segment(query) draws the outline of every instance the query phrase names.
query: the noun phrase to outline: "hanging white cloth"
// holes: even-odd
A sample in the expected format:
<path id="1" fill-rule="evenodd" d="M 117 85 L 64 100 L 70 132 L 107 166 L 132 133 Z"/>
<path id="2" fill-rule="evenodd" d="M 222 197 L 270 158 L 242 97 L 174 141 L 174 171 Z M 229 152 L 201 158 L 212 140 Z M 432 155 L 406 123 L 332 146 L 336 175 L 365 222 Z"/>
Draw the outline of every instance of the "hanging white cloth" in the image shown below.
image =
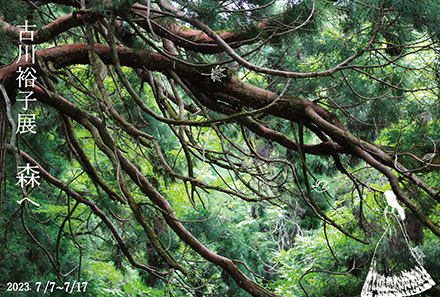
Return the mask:
<path id="1" fill-rule="evenodd" d="M 393 275 L 384 275 L 379 273 L 377 269 L 377 263 L 375 257 L 379 244 L 390 229 L 391 225 L 387 218 L 388 211 L 386 207 L 384 214 L 387 223 L 387 227 L 378 242 L 376 246 L 368 273 L 361 292 L 361 297 L 396 297 L 413 296 L 421 293 L 429 289 L 435 285 L 434 281 L 427 271 L 423 268 L 423 253 L 417 248 L 412 248 L 409 242 L 409 237 L 403 224 L 405 217 L 404 209 L 397 202 L 395 194 L 391 191 L 385 191 L 384 195 L 388 204 L 391 208 L 390 214 L 395 217 L 402 232 L 403 237 L 415 265 L 410 270 L 404 270 L 397 274 Z M 394 209 L 397 212 L 398 216 L 394 213 Z"/>

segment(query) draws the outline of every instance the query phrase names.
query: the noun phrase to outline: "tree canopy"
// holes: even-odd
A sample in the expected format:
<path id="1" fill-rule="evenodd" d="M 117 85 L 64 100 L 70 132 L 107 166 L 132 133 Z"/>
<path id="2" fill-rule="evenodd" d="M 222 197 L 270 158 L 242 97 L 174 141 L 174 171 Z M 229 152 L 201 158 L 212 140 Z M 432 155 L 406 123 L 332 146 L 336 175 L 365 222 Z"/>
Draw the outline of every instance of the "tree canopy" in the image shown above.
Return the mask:
<path id="1" fill-rule="evenodd" d="M 439 165 L 440 1 L 385 0 L 237 0 L 146 0 L 110 0 L 0 1 L 0 139 L 1 183 L 0 199 L 0 283 L 5 290 L 7 282 L 89 281 L 87 292 L 92 296 L 308 296 L 359 296 L 372 258 L 379 253 L 386 273 L 393 274 L 410 255 L 404 251 L 406 237 L 398 232 L 386 239 L 382 248 L 374 247 L 385 236 L 387 223 L 407 230 L 411 244 L 426 255 L 424 265 L 434 280 L 440 280 L 440 192 Z M 404 223 L 387 220 L 385 190 L 392 190 L 405 213 Z M 38 176 L 34 183 L 20 178 L 26 168 Z M 424 294 L 438 296 L 436 286 Z"/>

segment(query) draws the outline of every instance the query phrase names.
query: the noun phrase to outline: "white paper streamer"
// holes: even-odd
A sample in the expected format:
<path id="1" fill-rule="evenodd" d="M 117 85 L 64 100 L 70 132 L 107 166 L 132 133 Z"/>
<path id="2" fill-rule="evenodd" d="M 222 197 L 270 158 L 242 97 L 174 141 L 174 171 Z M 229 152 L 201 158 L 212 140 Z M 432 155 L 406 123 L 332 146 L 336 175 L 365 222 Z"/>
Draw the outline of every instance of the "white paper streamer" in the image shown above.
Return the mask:
<path id="1" fill-rule="evenodd" d="M 435 285 L 434 281 L 427 271 L 423 268 L 423 253 L 419 250 L 410 246 L 409 241 L 409 237 L 402 223 L 405 218 L 404 210 L 397 202 L 395 194 L 391 191 L 385 191 L 384 194 L 388 204 L 392 209 L 391 214 L 395 216 L 403 235 L 404 239 L 412 257 L 415 261 L 415 266 L 408 270 L 404 270 L 397 274 L 388 276 L 380 274 L 377 270 L 377 264 L 375 258 L 376 252 L 379 244 L 390 228 L 390 224 L 386 218 L 387 212 L 385 209 L 385 218 L 388 224 L 386 229 L 377 244 L 374 252 L 372 262 L 361 292 L 361 297 L 396 297 L 413 296 L 421 293 L 429 289 Z M 394 210 L 398 212 L 399 218 L 394 214 Z"/>

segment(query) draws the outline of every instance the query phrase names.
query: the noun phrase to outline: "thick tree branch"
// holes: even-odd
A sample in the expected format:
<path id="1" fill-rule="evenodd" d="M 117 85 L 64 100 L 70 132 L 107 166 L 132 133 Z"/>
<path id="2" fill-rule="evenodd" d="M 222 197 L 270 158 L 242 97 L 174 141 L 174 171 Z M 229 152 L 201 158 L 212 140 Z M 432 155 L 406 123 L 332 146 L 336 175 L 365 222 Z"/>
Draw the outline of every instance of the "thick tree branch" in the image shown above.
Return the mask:
<path id="1" fill-rule="evenodd" d="M 85 205 L 97 216 L 103 221 L 106 226 L 110 231 L 119 245 L 124 254 L 133 266 L 144 270 L 150 272 L 158 277 L 162 278 L 166 275 L 158 271 L 152 267 L 139 263 L 135 260 L 133 256 L 128 247 L 119 233 L 116 226 L 115 226 L 104 212 L 92 201 L 83 197 L 83 196 L 64 183 L 60 180 L 54 177 L 29 155 L 22 151 L 20 151 L 24 161 L 28 162 L 33 166 L 37 166 L 41 176 L 50 184 L 62 190 L 69 196 L 75 199 L 76 201 Z M 6 148 L 12 153 L 12 147 Z"/>
<path id="2" fill-rule="evenodd" d="M 134 12 L 140 15 L 144 16 L 144 20 L 136 21 L 136 24 L 148 31 L 163 37 L 171 41 L 176 45 L 186 49 L 208 54 L 218 53 L 224 51 L 215 41 L 215 40 L 203 31 L 189 28 L 169 18 L 164 18 L 160 15 L 149 17 L 147 8 L 137 3 L 134 7 Z M 235 48 L 258 41 L 258 37 L 264 29 L 264 25 L 268 22 L 264 21 L 262 22 L 258 22 L 245 28 L 225 30 L 217 33 L 219 36 L 233 48 Z"/>
<path id="3" fill-rule="evenodd" d="M 100 149 L 115 163 L 117 157 L 117 163 L 120 164 L 121 168 L 151 201 L 161 210 L 164 217 L 168 224 L 178 236 L 205 259 L 221 267 L 245 290 L 254 296 L 259 296 L 263 297 L 272 296 L 277 296 L 254 282 L 241 272 L 232 260 L 216 254 L 210 250 L 193 236 L 181 223 L 176 216 L 170 204 L 151 184 L 117 147 L 109 132 L 101 125 L 99 119 L 89 116 L 76 108 L 69 108 L 70 103 L 45 96 L 40 95 L 39 100 L 49 102 L 60 111 L 72 117 L 80 123 L 94 135 L 95 141 Z"/>
<path id="4" fill-rule="evenodd" d="M 29 32 L 24 33 L 20 33 L 20 28 L 11 25 L 4 21 L 0 21 L 0 30 L 4 31 L 11 38 L 11 42 L 16 43 L 20 40 L 20 34 L 22 35 L 23 41 L 24 43 L 33 44 L 41 44 L 51 40 L 55 37 L 62 33 L 67 31 L 72 28 L 84 25 L 84 21 L 98 21 L 98 14 L 90 12 L 86 12 L 78 11 L 80 12 L 71 13 L 64 16 L 54 21 L 38 30 L 29 30 L 34 32 L 33 33 Z M 33 34 L 33 38 L 31 38 L 31 34 Z"/>

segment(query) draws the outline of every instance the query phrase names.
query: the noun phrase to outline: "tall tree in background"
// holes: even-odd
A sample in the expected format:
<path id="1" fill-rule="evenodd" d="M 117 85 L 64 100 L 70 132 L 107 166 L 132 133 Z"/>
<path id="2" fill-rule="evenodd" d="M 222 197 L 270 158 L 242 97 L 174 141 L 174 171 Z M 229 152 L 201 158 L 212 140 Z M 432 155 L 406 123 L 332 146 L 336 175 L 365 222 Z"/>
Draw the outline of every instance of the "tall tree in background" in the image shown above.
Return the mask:
<path id="1" fill-rule="evenodd" d="M 377 234 L 373 215 L 386 205 L 380 202 L 375 206 L 364 202 L 365 192 L 375 193 L 378 201 L 382 190 L 371 185 L 374 181 L 389 185 L 414 222 L 440 237 L 439 202 L 438 112 L 440 5 L 437 1 L 370 0 L 360 1 L 287 1 L 266 0 L 244 1 L 170 1 L 166 0 L 138 1 L 2 1 L 0 30 L 2 46 L 0 75 L 1 133 L 0 157 L 2 162 L 2 257 L 10 255 L 8 231 L 21 221 L 26 233 L 22 238 L 32 243 L 60 280 L 81 273 L 81 260 L 86 238 L 114 240 L 108 250 L 129 262 L 134 267 L 146 272 L 151 286 L 156 278 L 199 296 L 214 292 L 209 280 L 232 280 L 252 296 L 277 296 L 267 286 L 267 280 L 252 273 L 240 254 L 214 244 L 216 231 L 226 224 L 223 218 L 206 227 L 210 216 L 222 216 L 208 211 L 224 202 L 233 211 L 239 200 L 249 202 L 252 218 L 262 217 L 269 206 L 288 212 L 287 217 L 295 221 L 309 217 L 334 227 L 350 240 L 368 245 Z M 32 91 L 37 101 L 30 103 L 35 114 L 38 133 L 34 135 L 15 134 L 19 69 L 28 66 L 36 69 L 37 84 L 25 90 Z M 343 225 L 326 212 L 338 198 L 326 190 L 324 180 L 330 180 L 337 172 L 344 176 L 355 200 L 345 201 L 355 212 L 354 221 Z M 19 162 L 38 166 L 42 185 L 28 191 L 30 196 L 47 208 L 45 216 L 31 204 L 17 205 L 15 201 L 23 198 L 15 178 Z M 37 47 L 35 64 L 18 57 L 20 26 L 26 21 L 36 25 L 33 41 L 24 41 Z M 274 225 L 259 226 L 278 238 L 278 249 L 285 250 L 291 247 L 295 231 L 274 231 Z M 65 212 L 50 222 L 54 237 L 44 236 L 50 211 L 56 211 L 55 206 L 64 207 Z M 68 242 L 81 253 L 62 260 L 63 242 Z M 184 205 L 189 205 L 198 213 L 207 213 L 203 220 L 186 217 Z M 258 255 L 260 242 L 243 242 Z"/>

